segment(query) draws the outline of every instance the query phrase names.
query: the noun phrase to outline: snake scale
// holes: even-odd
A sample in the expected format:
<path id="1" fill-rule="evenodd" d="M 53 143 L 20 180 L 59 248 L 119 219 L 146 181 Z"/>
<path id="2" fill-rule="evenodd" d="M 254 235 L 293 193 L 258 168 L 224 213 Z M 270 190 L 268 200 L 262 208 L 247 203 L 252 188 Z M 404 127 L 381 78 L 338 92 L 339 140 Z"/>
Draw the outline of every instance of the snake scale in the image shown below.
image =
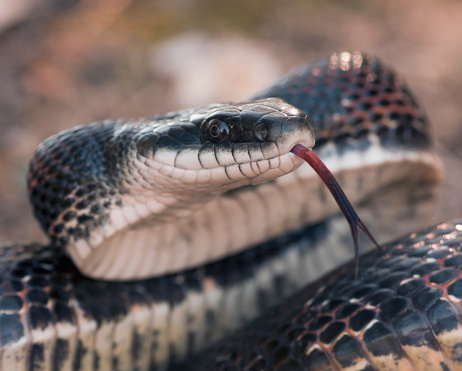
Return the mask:
<path id="1" fill-rule="evenodd" d="M 407 236 L 385 246 L 387 254 L 372 251 L 362 256 L 355 280 L 351 244 L 343 221 L 336 215 L 337 207 L 313 172 L 289 151 L 297 143 L 312 147 L 334 173 L 378 239 L 393 238 L 423 224 L 432 213 L 440 179 L 439 161 L 432 151 L 428 122 L 399 75 L 370 55 L 343 52 L 295 70 L 247 102 L 211 105 L 138 120 L 106 121 L 64 131 L 44 142 L 36 151 L 29 167 L 29 193 L 35 215 L 50 238 L 50 245 L 10 243 L 0 244 L 0 370 L 279 370 L 462 370 L 462 270 L 462 222 L 444 223 Z"/>

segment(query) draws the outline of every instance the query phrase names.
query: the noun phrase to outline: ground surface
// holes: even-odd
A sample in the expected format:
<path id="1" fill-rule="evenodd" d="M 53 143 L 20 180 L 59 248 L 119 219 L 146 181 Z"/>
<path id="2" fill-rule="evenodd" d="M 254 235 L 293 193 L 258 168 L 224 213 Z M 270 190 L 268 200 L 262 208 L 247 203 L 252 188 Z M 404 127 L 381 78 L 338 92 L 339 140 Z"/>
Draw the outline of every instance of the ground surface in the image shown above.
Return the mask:
<path id="1" fill-rule="evenodd" d="M 446 172 L 444 196 L 432 222 L 462 216 L 462 164 L 462 106 L 462 31 L 462 3 L 455 0 L 438 0 L 324 1 L 306 0 L 279 2 L 271 0 L 252 1 L 176 0 L 151 1 L 107 0 L 17 0 L 0 6 L 0 240 L 44 240 L 31 215 L 26 195 L 25 180 L 28 160 L 36 146 L 48 136 L 75 125 L 108 118 L 145 116 L 216 101 L 244 99 L 292 68 L 335 51 L 358 50 L 375 54 L 402 73 L 435 127 L 435 146 L 443 159 Z M 14 9 L 7 5 L 18 4 Z"/>

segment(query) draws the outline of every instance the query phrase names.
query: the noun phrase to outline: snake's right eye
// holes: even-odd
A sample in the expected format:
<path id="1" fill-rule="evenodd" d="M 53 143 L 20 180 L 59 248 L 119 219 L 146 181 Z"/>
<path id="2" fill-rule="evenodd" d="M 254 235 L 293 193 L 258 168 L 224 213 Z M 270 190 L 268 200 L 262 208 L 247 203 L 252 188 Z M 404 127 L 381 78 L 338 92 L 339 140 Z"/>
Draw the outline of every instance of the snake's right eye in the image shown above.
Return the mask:
<path id="1" fill-rule="evenodd" d="M 137 139 L 136 144 L 136 146 L 138 153 L 144 157 L 149 158 L 152 156 L 154 147 L 159 139 L 158 135 L 154 133 L 146 133 Z"/>
<path id="2" fill-rule="evenodd" d="M 213 119 L 208 123 L 206 131 L 209 140 L 210 140 L 215 143 L 221 143 L 229 139 L 229 129 L 228 125 L 224 122 L 220 120 L 217 119 Z"/>

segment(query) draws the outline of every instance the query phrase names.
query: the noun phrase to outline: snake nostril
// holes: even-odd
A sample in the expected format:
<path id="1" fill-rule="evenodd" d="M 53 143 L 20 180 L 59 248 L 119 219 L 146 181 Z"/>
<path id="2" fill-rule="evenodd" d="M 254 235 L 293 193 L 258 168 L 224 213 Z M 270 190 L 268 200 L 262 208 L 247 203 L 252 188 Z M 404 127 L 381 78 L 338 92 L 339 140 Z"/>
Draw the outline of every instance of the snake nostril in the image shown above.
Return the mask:
<path id="1" fill-rule="evenodd" d="M 269 131 L 267 125 L 263 124 L 260 124 L 256 126 L 254 130 L 254 134 L 255 138 L 259 141 L 264 141 L 267 139 Z"/>

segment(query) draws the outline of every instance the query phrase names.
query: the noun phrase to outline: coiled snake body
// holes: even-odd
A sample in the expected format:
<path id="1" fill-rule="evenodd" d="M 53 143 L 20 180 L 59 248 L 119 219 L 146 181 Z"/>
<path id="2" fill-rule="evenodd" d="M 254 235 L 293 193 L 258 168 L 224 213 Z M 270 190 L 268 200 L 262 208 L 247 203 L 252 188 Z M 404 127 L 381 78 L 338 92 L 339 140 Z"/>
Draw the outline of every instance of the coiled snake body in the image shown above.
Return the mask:
<path id="1" fill-rule="evenodd" d="M 343 236 L 332 231 L 344 222 L 329 217 L 338 210 L 312 171 L 288 151 L 298 142 L 312 148 L 316 134 L 316 151 L 338 176 L 347 193 L 376 232 L 389 238 L 423 223 L 431 212 L 439 179 L 438 160 L 431 151 L 427 120 L 398 76 L 369 55 L 340 53 L 297 70 L 248 102 L 215 105 L 134 121 L 107 121 L 73 129 L 50 138 L 39 147 L 30 163 L 29 190 L 35 214 L 52 241 L 49 246 L 8 244 L 1 247 L 0 326 L 1 370 L 160 370 L 170 368 L 208 370 L 277 370 L 462 369 L 460 332 L 462 288 L 461 224 L 447 223 L 410 236 L 390 245 L 386 256 L 374 251 L 362 258 L 357 281 L 351 264 L 341 267 L 271 310 L 264 310 L 351 257 L 351 251 Z M 208 350 L 204 349 L 262 311 L 263 316 Z M 316 131 L 315 135 L 304 112 L 308 113 Z"/>

